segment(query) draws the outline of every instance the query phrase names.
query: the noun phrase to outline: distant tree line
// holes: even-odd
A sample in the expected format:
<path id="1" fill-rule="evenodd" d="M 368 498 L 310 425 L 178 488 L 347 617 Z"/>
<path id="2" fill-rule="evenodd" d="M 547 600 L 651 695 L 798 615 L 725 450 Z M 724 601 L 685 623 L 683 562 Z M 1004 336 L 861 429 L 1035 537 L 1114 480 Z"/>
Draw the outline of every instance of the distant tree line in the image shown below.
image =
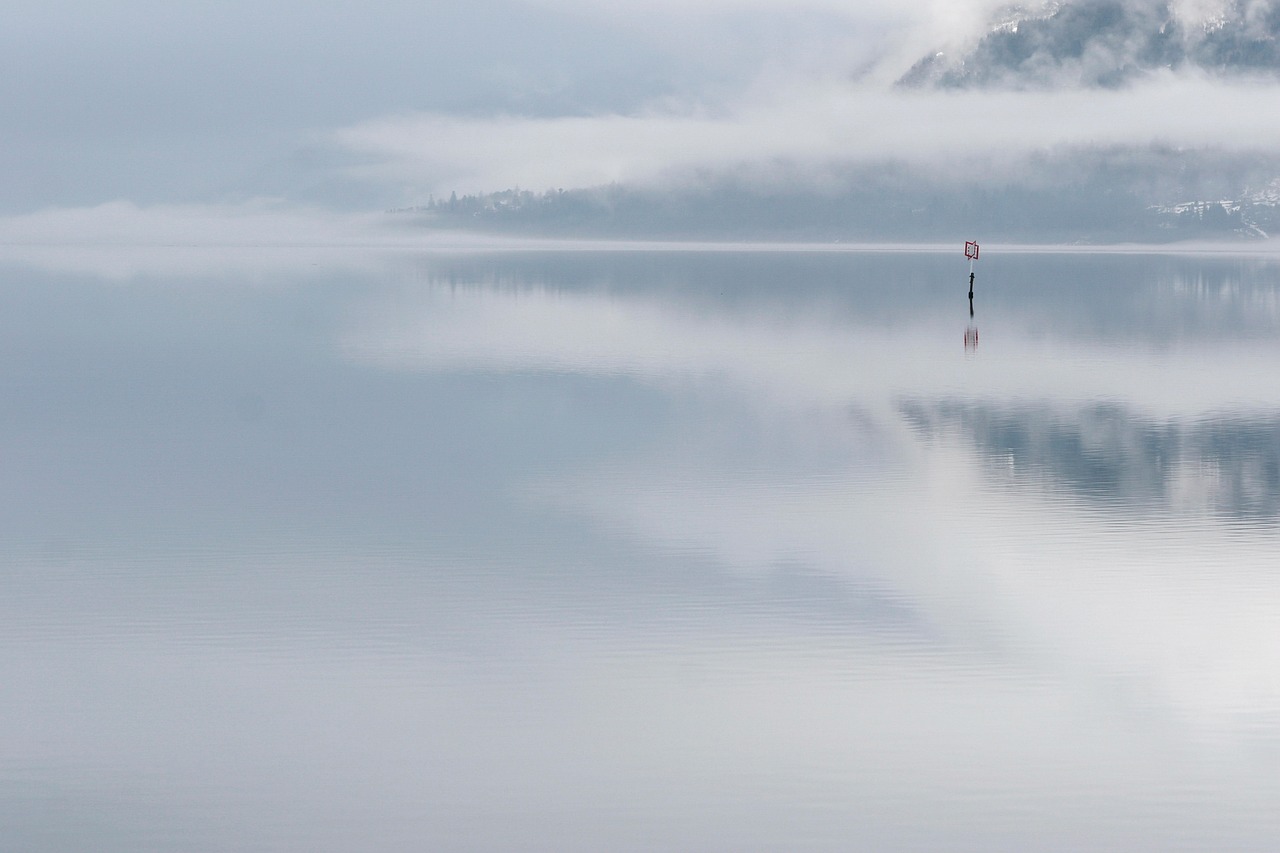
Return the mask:
<path id="1" fill-rule="evenodd" d="M 664 239 L 793 240 L 838 241 L 954 239 L 956 233 L 979 233 L 987 239 L 1066 242 L 1165 241 L 1198 237 L 1263 237 L 1280 230 L 1280 208 L 1273 199 L 1155 203 L 1149 185 L 1102 170 L 1069 182 L 1040 187 L 1025 182 L 952 184 L 885 170 L 837 189 L 820 190 L 804 184 L 767 188 L 726 179 L 693 186 L 654 188 L 613 185 L 592 188 L 535 192 L 518 188 L 436 199 L 397 212 L 419 216 L 424 226 L 531 235 Z"/>

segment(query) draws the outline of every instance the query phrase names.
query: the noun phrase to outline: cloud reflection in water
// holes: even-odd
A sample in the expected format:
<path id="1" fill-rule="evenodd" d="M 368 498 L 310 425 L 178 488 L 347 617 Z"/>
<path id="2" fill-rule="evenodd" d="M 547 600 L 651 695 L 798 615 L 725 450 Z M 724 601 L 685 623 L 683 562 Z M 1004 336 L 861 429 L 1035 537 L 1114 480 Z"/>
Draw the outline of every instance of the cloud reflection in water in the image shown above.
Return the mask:
<path id="1" fill-rule="evenodd" d="M 1047 303 L 1067 303 L 1063 280 L 991 298 L 981 351 L 962 359 L 953 321 L 918 296 L 918 283 L 849 280 L 781 313 L 763 299 L 708 304 L 694 289 L 673 295 L 596 287 L 428 285 L 416 309 L 373 313 L 346 341 L 352 358 L 396 369 L 568 373 L 653 384 L 686 401 L 695 424 L 667 446 L 642 457 L 549 478 L 534 490 L 541 499 L 592 518 L 607 529 L 673 550 L 711 554 L 726 567 L 756 573 L 798 564 L 869 587 L 923 615 L 934 633 L 975 653 L 1066 680 L 1110 703 L 1118 686 L 1142 696 L 1138 716 L 1159 709 L 1202 733 L 1253 732 L 1260 718 L 1280 727 L 1279 648 L 1273 629 L 1280 612 L 1274 519 L 1280 502 L 1280 389 L 1269 374 L 1277 349 L 1274 318 L 1230 309 L 1232 289 L 1219 288 L 1201 327 L 1190 309 L 1143 303 L 1171 290 L 1196 305 L 1205 289 L 1184 287 L 1187 273 L 1149 283 L 1105 278 L 1152 261 L 1051 258 L 1047 267 L 1082 279 L 1094 297 L 1058 319 L 1058 332 L 1041 325 Z M 871 287 L 896 289 L 897 318 L 886 325 L 860 320 L 856 306 Z M 798 444 L 829 463 L 793 463 Z M 1269 284 L 1240 288 L 1236 298 L 1256 301 Z M 1136 336 L 1115 324 L 1116 310 L 1134 318 Z M 1179 335 L 1154 334 L 1153 320 L 1177 329 Z"/>

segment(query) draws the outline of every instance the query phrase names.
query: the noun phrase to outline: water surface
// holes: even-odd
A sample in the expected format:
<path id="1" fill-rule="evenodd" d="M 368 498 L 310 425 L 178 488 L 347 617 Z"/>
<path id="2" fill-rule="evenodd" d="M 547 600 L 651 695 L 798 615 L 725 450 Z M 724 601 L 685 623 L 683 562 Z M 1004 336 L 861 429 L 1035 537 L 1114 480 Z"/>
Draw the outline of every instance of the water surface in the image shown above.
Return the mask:
<path id="1" fill-rule="evenodd" d="M 0 828 L 2 850 L 882 850 L 1277 849 L 1280 813 L 1280 265 L 1263 257 L 983 253 L 971 316 L 964 258 L 957 252 L 346 252 L 153 249 L 126 255 L 48 251 L 0 266 Z"/>

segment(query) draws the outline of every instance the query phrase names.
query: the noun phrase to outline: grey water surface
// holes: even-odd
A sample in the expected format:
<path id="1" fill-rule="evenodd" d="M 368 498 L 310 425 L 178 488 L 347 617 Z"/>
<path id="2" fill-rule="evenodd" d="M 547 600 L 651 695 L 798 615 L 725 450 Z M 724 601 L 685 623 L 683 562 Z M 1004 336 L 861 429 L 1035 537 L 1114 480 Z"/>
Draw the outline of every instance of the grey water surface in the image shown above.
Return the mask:
<path id="1" fill-rule="evenodd" d="M 1277 850 L 1280 835 L 1280 261 L 1249 257 L 1008 253 L 983 247 L 971 317 L 965 259 L 956 252 L 641 251 L 65 250 L 5 256 L 0 283 L 0 851 L 414 851 Z"/>

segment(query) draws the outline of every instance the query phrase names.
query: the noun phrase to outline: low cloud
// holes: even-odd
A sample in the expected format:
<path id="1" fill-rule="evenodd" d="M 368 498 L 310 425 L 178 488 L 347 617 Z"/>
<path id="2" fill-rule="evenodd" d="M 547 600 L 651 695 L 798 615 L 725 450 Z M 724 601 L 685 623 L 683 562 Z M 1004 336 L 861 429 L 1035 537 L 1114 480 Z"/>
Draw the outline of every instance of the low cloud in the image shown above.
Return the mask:
<path id="1" fill-rule="evenodd" d="M 661 40 L 708 52 L 727 49 L 741 53 L 753 53 L 752 40 L 776 47 L 787 42 L 798 22 L 807 35 L 805 49 L 792 53 L 773 53 L 779 63 L 795 68 L 809 65 L 814 54 L 833 59 L 850 50 L 892 65 L 913 62 L 927 52 L 972 41 L 986 31 L 994 16 L 1011 8 L 1007 0 L 930 0 L 909 4 L 880 0 L 745 0 L 623 0 L 605 5 L 584 0 L 524 0 L 528 5 L 662 36 Z M 1020 6 L 1032 10 L 1049 3 L 1034 1 Z M 806 25 L 822 21 L 821 28 Z"/>
<path id="2" fill-rule="evenodd" d="M 379 118 L 337 131 L 336 144 L 362 158 L 356 177 L 393 186 L 410 199 L 433 193 L 493 191 L 519 185 L 531 189 L 582 187 L 617 182 L 642 184 L 671 183 L 714 171 L 782 165 L 819 175 L 842 163 L 885 159 L 950 171 L 968 169 L 975 163 L 1013 161 L 1028 154 L 1053 148 L 1160 144 L 1174 147 L 1248 151 L 1280 146 L 1280 114 L 1272 108 L 1280 93 L 1280 84 L 1270 81 L 1228 82 L 1172 72 L 1126 90 L 1038 92 L 907 92 L 834 80 L 796 80 L 756 88 L 725 106 L 665 105 L 637 113 L 547 118 L 508 116 L 474 118 L 432 113 L 409 113 Z"/>
<path id="3" fill-rule="evenodd" d="M 527 241 L 450 232 L 432 232 L 416 227 L 407 218 L 378 213 L 347 213 L 263 199 L 237 204 L 138 205 L 124 200 L 86 207 L 48 208 L 38 212 L 0 217 L 0 262 L 48 271 L 89 274 L 119 280 L 141 275 L 191 276 L 241 274 L 260 280 L 281 272 L 377 264 L 379 253 L 397 249 L 461 251 L 525 245 Z"/>
<path id="4" fill-rule="evenodd" d="M 0 243 L 8 246 L 49 244 L 72 245 L 229 245 L 240 246 L 301 244 L 330 245 L 364 241 L 378 231 L 379 216 L 342 213 L 294 205 L 282 201 L 261 199 L 238 204 L 164 204 L 145 206 L 122 200 L 87 207 L 51 208 L 32 213 L 0 217 Z"/>

